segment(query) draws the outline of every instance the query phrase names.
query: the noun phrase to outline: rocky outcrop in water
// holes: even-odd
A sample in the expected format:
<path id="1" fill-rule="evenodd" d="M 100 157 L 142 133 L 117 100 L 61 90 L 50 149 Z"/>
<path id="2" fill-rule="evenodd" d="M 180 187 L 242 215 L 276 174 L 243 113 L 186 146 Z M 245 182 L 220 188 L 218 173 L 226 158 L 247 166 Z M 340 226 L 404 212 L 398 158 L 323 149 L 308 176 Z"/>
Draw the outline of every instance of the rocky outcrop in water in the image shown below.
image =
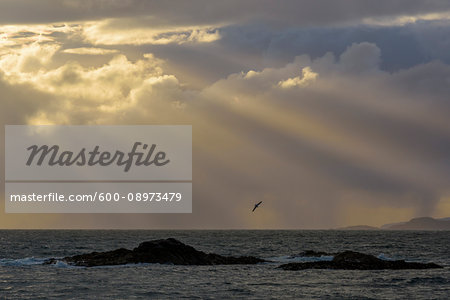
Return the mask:
<path id="1" fill-rule="evenodd" d="M 212 253 L 207 254 L 181 242 L 172 238 L 163 239 L 144 242 L 132 250 L 123 248 L 111 251 L 103 252 L 95 252 L 67 257 L 60 260 L 74 266 L 83 266 L 88 267 L 112 265 L 118 265 L 144 263 L 153 263 L 183 265 L 220 265 L 243 264 L 255 264 L 265 262 L 265 260 L 251 256 L 231 257 L 224 256 Z M 49 259 L 43 264 L 54 264 L 59 260 L 55 259 Z"/>
<path id="2" fill-rule="evenodd" d="M 192 247 L 172 238 L 144 242 L 132 250 L 122 248 L 111 251 L 101 252 L 95 252 L 67 257 L 60 259 L 50 259 L 44 262 L 44 264 L 54 264 L 61 261 L 74 266 L 92 267 L 97 266 L 119 265 L 143 263 L 153 263 L 183 265 L 225 265 L 248 264 L 255 264 L 270 261 L 251 256 L 233 257 L 199 251 Z M 443 268 L 433 263 L 429 263 L 407 262 L 403 260 L 391 261 L 383 260 L 371 255 L 350 251 L 338 253 L 329 253 L 325 252 L 308 250 L 300 253 L 300 256 L 307 257 L 334 256 L 331 261 L 322 261 L 284 264 L 278 267 L 284 270 L 327 269 L 364 270 L 372 270 L 391 269 L 395 270 L 404 269 L 418 269 Z"/>
<path id="3" fill-rule="evenodd" d="M 292 263 L 284 264 L 278 267 L 284 270 L 292 270 L 319 269 L 331 269 L 354 270 L 378 270 L 389 269 L 393 270 L 410 269 L 422 269 L 441 268 L 443 267 L 433 263 L 429 263 L 407 262 L 403 260 L 396 260 L 389 261 L 380 259 L 375 256 L 351 251 L 347 251 L 336 254 L 333 259 L 334 260 L 328 261 L 306 262 L 300 263 Z"/>
<path id="4" fill-rule="evenodd" d="M 310 250 L 306 250 L 301 252 L 297 255 L 295 256 L 306 257 L 314 257 L 329 256 L 333 256 L 337 253 L 329 253 L 321 251 Z"/>

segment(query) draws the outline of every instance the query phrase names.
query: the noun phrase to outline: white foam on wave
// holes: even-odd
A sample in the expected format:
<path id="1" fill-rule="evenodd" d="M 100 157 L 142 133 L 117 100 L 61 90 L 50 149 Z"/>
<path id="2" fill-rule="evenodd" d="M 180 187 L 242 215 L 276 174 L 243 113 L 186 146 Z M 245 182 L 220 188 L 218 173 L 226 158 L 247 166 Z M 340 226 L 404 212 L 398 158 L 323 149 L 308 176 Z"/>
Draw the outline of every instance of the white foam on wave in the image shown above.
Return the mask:
<path id="1" fill-rule="evenodd" d="M 44 258 L 26 257 L 28 258 L 24 258 L 14 259 L 6 258 L 0 259 L 0 266 L 7 267 L 19 267 L 24 266 L 43 265 L 43 263 L 51 258 Z M 68 267 L 74 267 L 70 265 L 58 259 L 57 259 L 55 264 L 51 264 L 51 266 L 59 267 L 63 268 Z"/>
<path id="2" fill-rule="evenodd" d="M 44 261 L 48 259 L 49 258 L 40 258 L 29 257 L 25 258 L 15 259 L 6 258 L 0 259 L 0 266 L 23 266 L 38 265 L 42 265 Z"/>
<path id="3" fill-rule="evenodd" d="M 24 266 L 43 265 L 46 260 L 51 258 L 42 258 L 28 257 L 26 258 L 12 259 L 8 258 L 4 258 L 0 259 L 0 267 L 19 267 Z M 153 265 L 149 263 L 139 263 L 135 264 L 129 263 L 131 264 L 117 265 L 95 266 L 91 268 L 113 268 L 134 267 L 139 267 Z M 54 264 L 49 264 L 49 266 L 60 268 L 86 268 L 83 266 L 77 266 L 71 265 L 67 263 L 62 260 L 57 258 Z"/>
<path id="4" fill-rule="evenodd" d="M 71 268 L 74 267 L 70 265 L 63 261 L 59 260 L 57 260 L 55 264 L 52 264 L 52 266 L 60 268 Z"/>
<path id="5" fill-rule="evenodd" d="M 153 264 L 149 263 L 138 263 L 134 264 L 132 263 L 128 263 L 130 264 L 114 265 L 94 266 L 88 268 L 115 268 L 134 267 L 139 267 L 151 265 Z M 61 268 L 87 268 L 89 267 L 83 266 L 78 266 L 69 264 L 61 260 L 56 260 L 56 262 L 55 263 L 50 265 L 51 266 Z"/>
<path id="6" fill-rule="evenodd" d="M 379 259 L 387 261 L 391 261 L 396 260 L 396 259 L 386 256 L 384 253 L 380 253 L 377 257 Z"/>

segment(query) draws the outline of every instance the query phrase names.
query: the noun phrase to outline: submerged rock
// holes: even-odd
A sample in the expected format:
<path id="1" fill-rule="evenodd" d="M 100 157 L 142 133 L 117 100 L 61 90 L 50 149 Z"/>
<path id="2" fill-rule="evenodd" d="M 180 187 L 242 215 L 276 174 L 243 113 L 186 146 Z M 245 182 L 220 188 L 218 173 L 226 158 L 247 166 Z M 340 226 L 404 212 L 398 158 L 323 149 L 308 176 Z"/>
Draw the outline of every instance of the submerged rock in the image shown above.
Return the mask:
<path id="1" fill-rule="evenodd" d="M 60 260 L 74 266 L 83 266 L 87 267 L 113 265 L 118 265 L 144 263 L 153 263 L 183 265 L 216 265 L 239 264 L 253 264 L 265 262 L 265 260 L 252 256 L 230 257 L 220 255 L 212 253 L 207 254 L 181 242 L 173 238 L 163 239 L 144 242 L 132 250 L 121 248 L 116 250 L 104 252 L 95 252 L 67 257 Z M 49 259 L 43 264 L 54 264 L 59 260 L 55 259 Z"/>
<path id="2" fill-rule="evenodd" d="M 433 263 L 429 263 L 407 262 L 403 260 L 396 260 L 389 261 L 380 259 L 375 256 L 351 251 L 347 251 L 336 254 L 333 259 L 334 260 L 328 261 L 306 262 L 300 263 L 292 263 L 284 264 L 278 267 L 284 270 L 294 270 L 317 269 L 332 269 L 355 270 L 377 270 L 390 269 L 394 270 L 409 269 L 420 269 L 441 268 L 443 267 Z"/>

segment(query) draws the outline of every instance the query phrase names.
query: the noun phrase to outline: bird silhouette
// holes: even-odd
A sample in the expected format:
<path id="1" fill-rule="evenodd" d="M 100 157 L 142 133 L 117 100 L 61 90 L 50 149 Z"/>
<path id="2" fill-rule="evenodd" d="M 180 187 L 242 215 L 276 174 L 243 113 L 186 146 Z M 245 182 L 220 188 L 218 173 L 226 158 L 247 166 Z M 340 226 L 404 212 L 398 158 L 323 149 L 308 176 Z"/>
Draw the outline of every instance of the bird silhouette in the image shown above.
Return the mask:
<path id="1" fill-rule="evenodd" d="M 255 205 L 252 211 L 253 213 L 256 209 L 257 208 L 258 208 L 262 202 L 261 200 L 259 203 L 255 204 Z"/>

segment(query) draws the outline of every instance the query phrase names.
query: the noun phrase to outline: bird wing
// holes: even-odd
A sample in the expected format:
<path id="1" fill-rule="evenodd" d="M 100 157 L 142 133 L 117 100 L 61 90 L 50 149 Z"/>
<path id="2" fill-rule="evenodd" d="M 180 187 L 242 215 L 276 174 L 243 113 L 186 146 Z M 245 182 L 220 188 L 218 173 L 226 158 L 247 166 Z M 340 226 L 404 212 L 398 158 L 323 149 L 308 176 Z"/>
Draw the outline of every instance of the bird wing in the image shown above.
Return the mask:
<path id="1" fill-rule="evenodd" d="M 261 200 L 259 203 L 255 204 L 254 208 L 253 208 L 252 212 L 254 212 L 257 207 L 263 202 Z"/>

